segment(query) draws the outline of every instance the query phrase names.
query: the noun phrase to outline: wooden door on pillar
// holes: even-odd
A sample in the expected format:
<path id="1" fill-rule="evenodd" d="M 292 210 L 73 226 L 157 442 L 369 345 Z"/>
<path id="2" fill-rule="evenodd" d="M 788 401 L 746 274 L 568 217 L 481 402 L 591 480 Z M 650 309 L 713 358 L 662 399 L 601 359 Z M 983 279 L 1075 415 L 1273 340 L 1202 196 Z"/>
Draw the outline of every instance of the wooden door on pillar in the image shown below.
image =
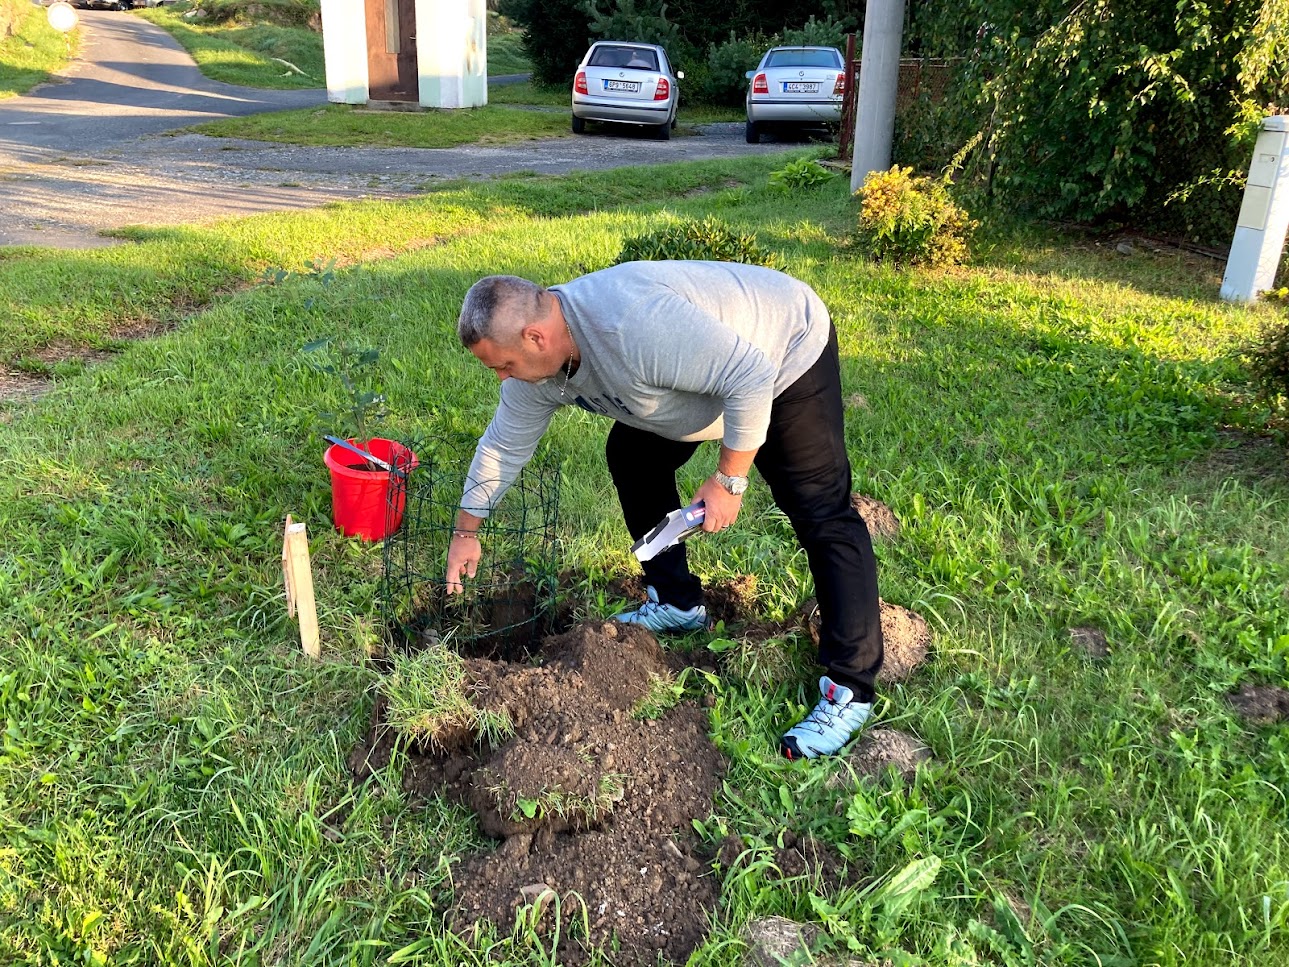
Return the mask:
<path id="1" fill-rule="evenodd" d="M 369 96 L 370 100 L 419 101 L 419 93 L 416 45 L 415 0 L 366 0 L 366 13 L 369 78 Z"/>

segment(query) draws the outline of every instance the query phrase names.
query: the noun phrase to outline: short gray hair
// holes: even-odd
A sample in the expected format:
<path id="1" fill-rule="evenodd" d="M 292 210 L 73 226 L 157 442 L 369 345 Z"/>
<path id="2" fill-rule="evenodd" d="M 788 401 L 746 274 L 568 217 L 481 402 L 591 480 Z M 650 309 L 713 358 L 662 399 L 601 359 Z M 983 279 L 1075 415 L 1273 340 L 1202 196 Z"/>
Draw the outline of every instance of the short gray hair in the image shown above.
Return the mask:
<path id="1" fill-rule="evenodd" d="M 543 314 L 548 294 L 546 289 L 526 279 L 505 275 L 493 275 L 479 280 L 467 291 L 456 329 L 464 347 L 470 348 L 485 338 L 500 344 L 508 344 L 518 337 L 524 326 L 540 318 Z"/>

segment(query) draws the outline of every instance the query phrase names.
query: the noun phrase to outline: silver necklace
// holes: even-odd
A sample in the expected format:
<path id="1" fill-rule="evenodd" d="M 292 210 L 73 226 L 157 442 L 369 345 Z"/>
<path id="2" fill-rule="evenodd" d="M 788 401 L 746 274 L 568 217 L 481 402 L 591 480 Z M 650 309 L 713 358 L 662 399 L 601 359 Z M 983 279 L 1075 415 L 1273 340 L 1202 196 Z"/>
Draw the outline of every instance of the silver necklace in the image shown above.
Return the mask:
<path id="1" fill-rule="evenodd" d="M 561 399 L 565 398 L 566 393 L 571 376 L 571 372 L 576 346 L 566 319 L 565 321 L 566 331 L 568 334 L 572 347 L 566 365 L 565 379 L 561 387 L 560 393 Z"/>

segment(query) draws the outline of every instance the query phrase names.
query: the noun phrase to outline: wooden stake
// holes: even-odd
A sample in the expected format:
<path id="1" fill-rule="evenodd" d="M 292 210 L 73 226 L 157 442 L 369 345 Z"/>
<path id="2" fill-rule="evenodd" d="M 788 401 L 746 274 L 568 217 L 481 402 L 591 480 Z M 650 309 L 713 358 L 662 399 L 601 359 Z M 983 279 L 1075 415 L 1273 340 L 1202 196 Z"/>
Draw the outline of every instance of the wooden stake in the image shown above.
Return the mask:
<path id="1" fill-rule="evenodd" d="M 282 561 L 288 613 L 288 617 L 296 617 L 298 611 L 302 650 L 311 657 L 320 658 L 320 642 L 306 527 L 305 522 L 295 522 L 289 514 L 286 519 L 282 555 Z"/>

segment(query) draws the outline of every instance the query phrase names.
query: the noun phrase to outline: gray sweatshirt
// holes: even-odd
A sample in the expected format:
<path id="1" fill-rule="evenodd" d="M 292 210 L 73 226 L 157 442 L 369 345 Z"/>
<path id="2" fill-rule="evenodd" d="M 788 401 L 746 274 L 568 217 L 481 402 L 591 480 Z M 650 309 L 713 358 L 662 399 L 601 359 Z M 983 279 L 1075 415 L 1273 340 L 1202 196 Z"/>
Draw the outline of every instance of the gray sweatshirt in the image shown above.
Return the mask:
<path id="1" fill-rule="evenodd" d="M 531 457 L 557 408 L 570 404 L 676 441 L 720 440 L 733 451 L 755 450 L 765 442 L 772 401 L 817 362 L 829 337 L 830 319 L 825 305 L 808 285 L 772 269 L 725 262 L 641 261 L 611 267 L 554 287 L 581 359 L 562 396 L 564 373 L 535 384 L 509 378 L 502 382 L 500 402 L 491 423 L 479 441 L 466 484 L 462 507 L 471 514 L 485 518 Z"/>

